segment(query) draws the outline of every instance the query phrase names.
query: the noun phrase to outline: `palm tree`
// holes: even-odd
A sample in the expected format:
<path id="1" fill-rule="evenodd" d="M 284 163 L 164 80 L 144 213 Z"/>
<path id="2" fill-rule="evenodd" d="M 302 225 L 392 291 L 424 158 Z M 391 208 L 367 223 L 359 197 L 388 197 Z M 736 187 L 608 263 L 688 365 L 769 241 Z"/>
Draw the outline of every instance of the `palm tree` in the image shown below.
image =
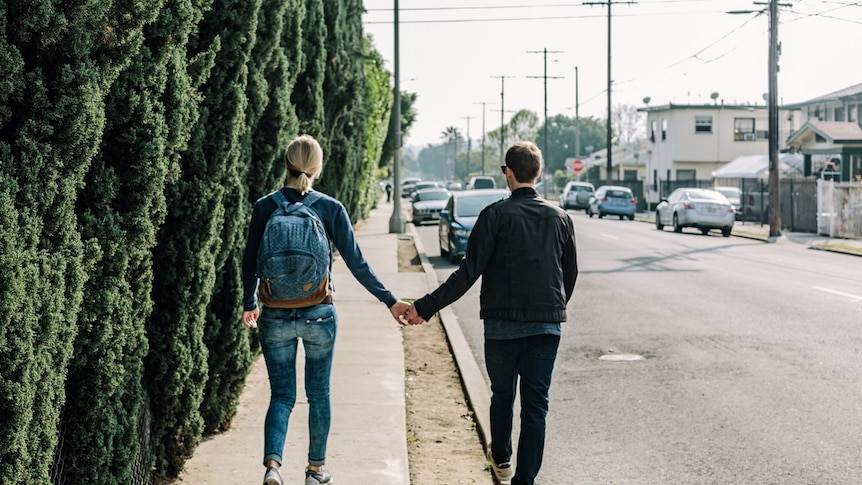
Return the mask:
<path id="1" fill-rule="evenodd" d="M 453 173 L 454 171 L 454 164 L 457 159 L 457 141 L 461 138 L 461 134 L 457 127 L 450 126 L 441 132 L 441 139 L 448 143 L 453 147 L 452 153 Z M 448 159 L 444 164 L 444 181 L 449 181 L 448 170 Z"/>

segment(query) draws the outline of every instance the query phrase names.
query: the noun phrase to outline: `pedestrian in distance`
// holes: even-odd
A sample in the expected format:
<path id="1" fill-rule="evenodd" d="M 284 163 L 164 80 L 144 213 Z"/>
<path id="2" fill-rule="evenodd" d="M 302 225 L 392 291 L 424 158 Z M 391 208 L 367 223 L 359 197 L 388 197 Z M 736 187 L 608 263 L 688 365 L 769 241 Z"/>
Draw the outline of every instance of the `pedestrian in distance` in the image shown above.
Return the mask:
<path id="1" fill-rule="evenodd" d="M 385 188 L 386 196 L 386 202 L 389 203 L 391 202 L 392 187 L 391 183 L 387 181 Z"/>
<path id="2" fill-rule="evenodd" d="M 436 312 L 457 300 L 481 277 L 480 316 L 484 321 L 484 339 L 485 363 L 491 385 L 490 424 L 491 439 L 487 455 L 498 482 L 511 481 L 511 485 L 533 485 L 542 463 L 552 374 L 561 335 L 561 322 L 566 321 L 566 306 L 572 296 L 578 274 L 575 234 L 572 220 L 565 211 L 538 196 L 534 184 L 541 171 L 542 155 L 535 143 L 520 141 L 508 148 L 502 169 L 511 196 L 482 210 L 469 237 L 465 255 L 457 269 L 437 289 L 412 303 L 405 315 L 409 324 L 419 324 L 431 318 Z M 513 408 L 517 391 L 520 393 L 521 423 L 516 460 L 512 463 Z"/>
<path id="3" fill-rule="evenodd" d="M 308 403 L 309 442 L 305 480 L 305 485 L 324 485 L 332 483 L 332 474 L 324 468 L 331 421 L 330 380 L 337 329 L 337 314 L 332 299 L 330 243 L 335 246 L 352 274 L 370 293 L 387 306 L 400 326 L 406 323 L 399 318 L 410 305 L 396 298 L 380 281 L 361 253 L 347 211 L 340 201 L 312 189 L 313 180 L 320 174 L 323 163 L 323 150 L 312 136 L 302 135 L 292 140 L 286 150 L 285 164 L 288 178 L 286 186 L 256 201 L 253 209 L 242 264 L 243 286 L 243 324 L 249 328 L 258 328 L 261 347 L 270 381 L 271 395 L 265 419 L 263 464 L 265 468 L 264 485 L 283 485 L 280 472 L 289 419 L 296 400 L 296 357 L 300 340 L 305 352 L 305 390 Z M 289 234 L 281 239 L 273 237 L 277 217 L 285 226 L 318 228 L 321 248 L 325 244 L 324 277 L 316 288 L 297 280 L 296 273 L 281 272 L 292 275 L 281 280 L 267 276 L 263 259 L 270 261 L 276 258 L 261 256 L 271 245 L 288 244 L 294 235 Z M 277 299 L 275 295 L 283 287 L 302 286 L 302 291 L 309 290 L 309 296 L 299 299 Z M 301 226 L 287 215 L 295 212 L 306 214 Z"/>

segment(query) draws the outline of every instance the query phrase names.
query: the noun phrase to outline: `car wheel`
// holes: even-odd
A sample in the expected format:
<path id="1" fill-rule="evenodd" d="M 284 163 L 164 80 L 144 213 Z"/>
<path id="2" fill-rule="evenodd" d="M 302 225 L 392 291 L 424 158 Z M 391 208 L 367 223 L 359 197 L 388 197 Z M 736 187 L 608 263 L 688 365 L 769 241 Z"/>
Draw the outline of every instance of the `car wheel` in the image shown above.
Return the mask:
<path id="1" fill-rule="evenodd" d="M 664 227 L 664 225 L 661 221 L 660 214 L 657 210 L 655 216 L 655 221 L 657 230 L 662 231 Z"/>
<path id="2" fill-rule="evenodd" d="M 724 237 L 728 237 L 731 235 L 732 229 L 733 228 L 722 228 L 722 236 Z"/>
<path id="3" fill-rule="evenodd" d="M 679 233 L 683 232 L 682 231 L 682 227 L 679 222 L 678 214 L 674 213 L 673 218 L 673 228 L 674 232 Z"/>
<path id="4" fill-rule="evenodd" d="M 701 231 L 702 235 L 707 235 L 709 233 L 709 229 L 705 228 L 701 228 Z"/>
<path id="5" fill-rule="evenodd" d="M 629 221 L 633 221 L 634 219 L 634 215 L 630 215 L 627 217 Z"/>
<path id="6" fill-rule="evenodd" d="M 589 209 L 588 207 L 587 211 L 587 215 L 591 218 L 592 218 L 594 214 L 593 213 L 590 207 Z"/>
<path id="7" fill-rule="evenodd" d="M 619 220 L 624 220 L 624 217 L 626 216 L 622 215 L 617 216 L 619 217 Z"/>
<path id="8" fill-rule="evenodd" d="M 601 210 L 599 210 L 597 215 L 599 219 L 601 219 L 605 216 L 604 215 Z"/>
<path id="9" fill-rule="evenodd" d="M 449 251 L 441 246 L 440 247 L 440 253 L 441 257 L 445 257 L 444 258 L 449 256 Z"/>

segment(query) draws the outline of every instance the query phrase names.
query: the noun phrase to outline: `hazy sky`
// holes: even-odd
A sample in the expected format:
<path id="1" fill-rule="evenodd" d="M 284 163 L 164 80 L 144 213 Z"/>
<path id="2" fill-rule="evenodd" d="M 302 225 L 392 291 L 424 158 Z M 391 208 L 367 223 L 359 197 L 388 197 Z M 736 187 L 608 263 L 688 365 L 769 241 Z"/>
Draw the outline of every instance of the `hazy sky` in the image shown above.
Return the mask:
<path id="1" fill-rule="evenodd" d="M 481 138 L 484 108 L 485 132 L 500 127 L 501 87 L 506 121 L 519 109 L 533 110 L 543 121 L 545 108 L 545 60 L 547 56 L 547 115 L 575 116 L 576 90 L 580 115 L 605 119 L 607 107 L 608 30 L 607 2 L 571 2 L 547 0 L 400 0 L 399 58 L 401 90 L 417 93 L 418 118 L 404 144 L 412 147 L 440 142 L 445 127 L 455 126 L 474 140 Z M 765 104 L 762 95 L 768 91 L 768 18 L 766 0 L 640 0 L 630 3 L 616 2 L 611 5 L 611 51 L 612 105 L 627 104 L 642 107 L 645 96 L 651 98 L 649 105 L 710 103 L 713 91 L 727 104 Z M 778 30 L 782 53 L 779 59 L 778 92 L 780 102 L 794 104 L 862 82 L 862 1 L 851 0 L 781 1 Z M 365 0 L 364 26 L 386 61 L 386 69 L 394 71 L 394 0 Z M 728 14 L 743 9 L 753 13 Z"/>

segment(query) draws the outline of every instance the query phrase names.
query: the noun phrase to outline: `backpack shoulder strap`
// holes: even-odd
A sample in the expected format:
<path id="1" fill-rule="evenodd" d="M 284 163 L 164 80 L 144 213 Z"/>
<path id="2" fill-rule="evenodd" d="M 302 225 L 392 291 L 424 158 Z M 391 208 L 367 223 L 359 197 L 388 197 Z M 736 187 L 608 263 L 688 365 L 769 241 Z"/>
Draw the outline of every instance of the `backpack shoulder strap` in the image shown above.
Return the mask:
<path id="1" fill-rule="evenodd" d="M 280 189 L 267 195 L 276 203 L 277 208 L 283 207 L 284 203 L 287 202 L 286 196 L 282 193 Z"/>

